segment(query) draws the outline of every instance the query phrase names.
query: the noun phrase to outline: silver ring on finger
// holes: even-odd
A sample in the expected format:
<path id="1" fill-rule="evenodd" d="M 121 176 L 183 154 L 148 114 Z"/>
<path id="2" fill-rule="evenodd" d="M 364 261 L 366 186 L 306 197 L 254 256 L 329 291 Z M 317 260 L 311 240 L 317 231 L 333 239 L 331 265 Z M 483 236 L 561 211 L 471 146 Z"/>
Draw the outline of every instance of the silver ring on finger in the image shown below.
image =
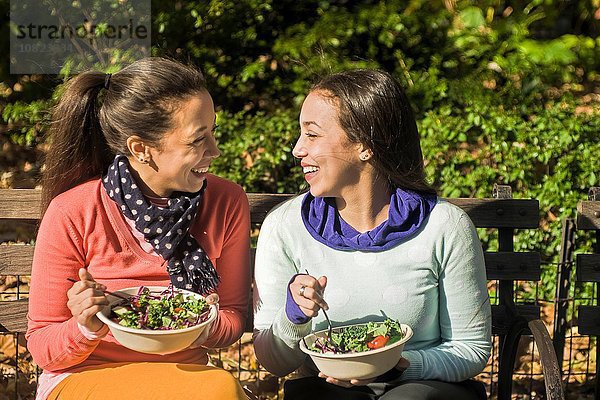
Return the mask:
<path id="1" fill-rule="evenodd" d="M 302 297 L 304 297 L 304 294 L 306 287 L 305 285 L 302 285 L 299 290 L 299 295 Z"/>

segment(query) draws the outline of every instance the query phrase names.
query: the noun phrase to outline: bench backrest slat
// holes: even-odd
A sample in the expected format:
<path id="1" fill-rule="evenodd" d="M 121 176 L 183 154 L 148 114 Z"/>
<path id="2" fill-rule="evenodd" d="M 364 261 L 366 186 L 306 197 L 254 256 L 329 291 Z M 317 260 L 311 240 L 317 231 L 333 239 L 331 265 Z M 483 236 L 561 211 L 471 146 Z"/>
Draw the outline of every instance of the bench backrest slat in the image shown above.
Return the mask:
<path id="1" fill-rule="evenodd" d="M 40 218 L 41 190 L 31 189 L 0 189 L 0 219 L 36 220 Z"/>
<path id="2" fill-rule="evenodd" d="M 600 201 L 587 201 L 579 201 L 577 207 L 577 217 L 576 221 L 577 229 L 582 230 L 600 230 Z"/>
<path id="3" fill-rule="evenodd" d="M 460 207 L 466 211 L 476 226 L 482 228 L 513 228 L 518 229 L 537 228 L 539 223 L 539 204 L 537 200 L 531 199 L 494 199 L 448 198 L 447 201 Z M 40 218 L 40 211 L 41 191 L 36 189 L 0 189 L 0 219 L 7 219 L 34 220 Z M 253 223 L 261 223 L 270 209 L 277 204 L 293 196 L 289 194 L 266 194 L 248 193 L 251 212 L 251 219 Z"/>
<path id="4" fill-rule="evenodd" d="M 251 224 L 261 224 L 270 210 L 276 205 L 294 196 L 290 194 L 270 194 L 248 193 L 248 198 L 250 206 L 251 220 Z"/>
<path id="5" fill-rule="evenodd" d="M 536 281 L 540 279 L 540 257 L 539 253 L 531 252 L 514 253 L 508 252 L 485 252 L 485 262 L 488 280 L 529 280 Z M 34 245 L 9 244 L 11 245 L 0 245 L 0 275 L 29 275 L 31 271 L 31 265 L 33 257 Z M 600 255 L 582 255 L 584 259 L 589 259 L 589 273 L 594 274 L 592 277 L 600 277 L 600 271 L 595 270 L 600 262 Z M 255 249 L 251 249 L 251 260 L 254 260 L 254 253 Z M 583 265 L 587 265 L 587 260 Z"/>
<path id="6" fill-rule="evenodd" d="M 494 199 L 490 198 L 480 199 L 460 198 L 454 199 L 450 198 L 444 199 L 463 209 L 470 217 L 476 227 L 481 228 L 507 228 L 522 229 L 539 228 L 539 202 L 535 199 Z"/>
<path id="7" fill-rule="evenodd" d="M 7 245 L 0 245 L 0 275 L 30 275 L 34 249 L 33 245 L 11 244 Z"/>
<path id="8" fill-rule="evenodd" d="M 484 252 L 487 277 L 488 280 L 523 280 L 538 281 L 541 277 L 541 258 L 539 252 Z"/>
<path id="9" fill-rule="evenodd" d="M 2 317 L 0 321 L 0 330 L 7 332 L 25 332 L 27 327 L 27 315 L 28 299 L 20 299 L 13 301 L 8 301 L 0 302 L 0 314 Z"/>
<path id="10" fill-rule="evenodd" d="M 491 305 L 492 317 L 492 335 L 505 335 L 509 332 L 511 325 L 510 313 L 506 312 L 506 306 L 500 305 Z M 530 304 L 518 305 L 515 307 L 519 314 L 529 321 L 541 318 L 540 317 L 540 309 L 538 305 Z"/>
<path id="11" fill-rule="evenodd" d="M 576 277 L 578 281 L 585 282 L 600 282 L 600 254 L 578 254 L 576 257 Z"/>
<path id="12" fill-rule="evenodd" d="M 578 334 L 583 335 L 587 335 L 600 336 L 600 314 L 598 306 L 585 306 L 581 305 L 578 309 Z"/>

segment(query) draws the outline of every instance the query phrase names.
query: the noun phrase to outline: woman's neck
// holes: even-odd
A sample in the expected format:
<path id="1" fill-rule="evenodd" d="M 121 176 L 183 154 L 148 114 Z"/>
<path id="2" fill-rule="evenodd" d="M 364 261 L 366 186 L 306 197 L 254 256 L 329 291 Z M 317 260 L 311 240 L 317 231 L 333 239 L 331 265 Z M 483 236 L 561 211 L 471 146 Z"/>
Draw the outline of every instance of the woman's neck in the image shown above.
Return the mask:
<path id="1" fill-rule="evenodd" d="M 130 172 L 134 178 L 141 191 L 146 197 L 159 198 L 166 198 L 170 197 L 171 193 L 161 192 L 157 192 L 151 187 L 155 185 L 149 182 L 153 181 L 150 179 L 153 171 L 151 165 L 142 165 L 136 164 L 133 160 L 128 157 L 129 161 L 129 168 Z"/>
<path id="2" fill-rule="evenodd" d="M 368 183 L 362 183 L 340 197 L 336 197 L 336 205 L 342 219 L 356 230 L 362 233 L 372 230 L 388 219 L 391 192 L 386 181 L 376 180 Z"/>

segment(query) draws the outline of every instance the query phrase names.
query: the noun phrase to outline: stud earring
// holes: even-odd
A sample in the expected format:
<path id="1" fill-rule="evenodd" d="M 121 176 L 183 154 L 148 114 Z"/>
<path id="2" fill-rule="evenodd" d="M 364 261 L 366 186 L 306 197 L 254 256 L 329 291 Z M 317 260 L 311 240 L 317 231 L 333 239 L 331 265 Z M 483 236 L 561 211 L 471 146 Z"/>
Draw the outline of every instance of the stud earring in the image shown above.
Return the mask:
<path id="1" fill-rule="evenodd" d="M 365 161 L 369 158 L 368 154 L 364 153 L 359 156 L 359 157 L 361 161 Z"/>
<path id="2" fill-rule="evenodd" d="M 149 161 L 142 157 L 143 158 L 139 158 L 139 162 L 143 164 L 148 164 L 149 162 Z"/>

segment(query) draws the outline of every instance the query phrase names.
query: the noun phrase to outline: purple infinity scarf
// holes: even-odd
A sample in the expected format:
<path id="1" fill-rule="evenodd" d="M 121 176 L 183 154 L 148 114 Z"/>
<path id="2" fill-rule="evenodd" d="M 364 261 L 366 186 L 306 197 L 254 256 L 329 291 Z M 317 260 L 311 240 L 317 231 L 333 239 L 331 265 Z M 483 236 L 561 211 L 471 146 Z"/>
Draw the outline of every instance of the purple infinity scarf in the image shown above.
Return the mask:
<path id="1" fill-rule="evenodd" d="M 338 250 L 353 250 L 375 252 L 387 250 L 394 247 L 414 234 L 418 231 L 434 207 L 437 201 L 437 195 L 423 195 L 416 192 L 398 188 L 391 196 L 389 212 L 387 220 L 372 230 L 364 233 L 358 232 L 341 218 L 337 209 L 334 198 L 328 198 L 314 197 L 308 192 L 302 201 L 301 214 L 304 225 L 313 238 L 331 248 Z"/>

